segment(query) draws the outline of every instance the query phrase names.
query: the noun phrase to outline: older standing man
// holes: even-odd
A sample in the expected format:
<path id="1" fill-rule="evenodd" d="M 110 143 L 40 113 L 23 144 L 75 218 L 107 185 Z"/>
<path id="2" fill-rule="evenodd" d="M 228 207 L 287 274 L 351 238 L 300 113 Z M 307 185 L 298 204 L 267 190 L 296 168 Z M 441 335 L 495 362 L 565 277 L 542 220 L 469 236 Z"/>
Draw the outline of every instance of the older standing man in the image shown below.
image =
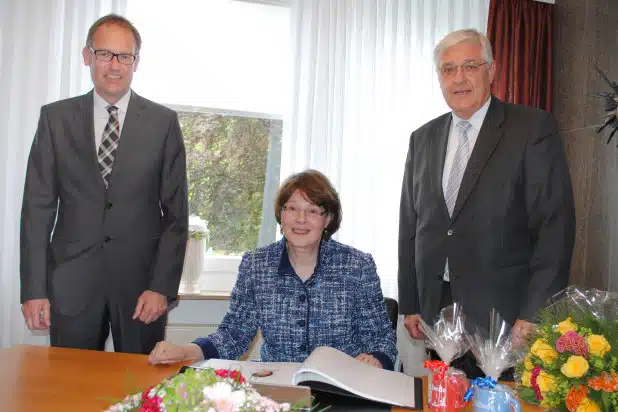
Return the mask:
<path id="1" fill-rule="evenodd" d="M 112 14 L 97 20 L 89 30 L 83 53 L 84 64 L 90 68 L 94 90 L 84 95 L 56 102 L 42 107 L 37 131 L 29 157 L 21 218 L 21 292 L 22 310 L 28 327 L 33 330 L 50 328 L 51 346 L 103 350 L 111 328 L 115 351 L 148 354 L 164 336 L 167 302 L 176 298 L 183 265 L 188 232 L 188 209 L 185 154 L 182 135 L 176 113 L 137 95 L 130 87 L 134 73 L 138 68 L 141 37 L 135 27 L 123 17 Z"/>
<path id="2" fill-rule="evenodd" d="M 461 302 L 470 324 L 487 326 L 490 308 L 495 308 L 515 329 L 517 337 L 524 338 L 531 328 L 530 320 L 549 297 L 567 285 L 574 241 L 574 205 L 571 184 L 563 147 L 554 118 L 545 111 L 502 102 L 490 94 L 490 87 L 496 71 L 489 40 L 475 30 L 461 30 L 449 34 L 435 47 L 434 57 L 443 97 L 452 111 L 432 120 L 412 133 L 404 173 L 400 211 L 399 254 L 399 306 L 405 326 L 413 338 L 422 339 L 423 335 L 419 329 L 419 318 L 431 322 L 441 309 L 454 301 Z M 482 374 L 470 354 L 456 364 L 472 378 Z"/>

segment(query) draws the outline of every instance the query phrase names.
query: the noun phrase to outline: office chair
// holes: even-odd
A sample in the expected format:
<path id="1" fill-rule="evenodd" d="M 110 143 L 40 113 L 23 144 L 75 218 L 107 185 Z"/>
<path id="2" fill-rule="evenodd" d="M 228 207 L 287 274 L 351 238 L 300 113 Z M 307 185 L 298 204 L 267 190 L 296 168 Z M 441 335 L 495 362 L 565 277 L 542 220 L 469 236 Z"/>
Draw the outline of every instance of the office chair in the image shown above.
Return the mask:
<path id="1" fill-rule="evenodd" d="M 398 314 L 398 301 L 392 298 L 386 297 L 384 299 L 387 308 L 387 312 L 393 329 L 397 334 Z M 394 367 L 394 371 L 403 372 L 403 365 L 400 358 L 398 353 L 395 362 Z"/>

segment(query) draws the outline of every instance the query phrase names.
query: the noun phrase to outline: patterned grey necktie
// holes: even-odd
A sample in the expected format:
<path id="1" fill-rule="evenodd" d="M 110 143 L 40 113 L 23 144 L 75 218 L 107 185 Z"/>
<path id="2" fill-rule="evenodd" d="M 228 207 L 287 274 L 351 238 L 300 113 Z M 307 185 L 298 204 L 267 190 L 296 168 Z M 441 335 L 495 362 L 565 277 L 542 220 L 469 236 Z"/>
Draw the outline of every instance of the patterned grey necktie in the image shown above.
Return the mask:
<path id="1" fill-rule="evenodd" d="M 109 114 L 109 118 L 104 130 L 101 142 L 98 151 L 98 160 L 100 172 L 106 188 L 109 187 L 108 186 L 117 149 L 119 140 L 119 131 L 118 108 L 115 106 L 111 105 L 106 108 Z"/>
<path id="2" fill-rule="evenodd" d="M 449 175 L 445 192 L 445 199 L 449 215 L 452 216 L 462 179 L 470 154 L 468 135 L 468 130 L 471 128 L 471 124 L 467 121 L 464 120 L 457 123 L 456 127 L 458 132 L 458 144 Z"/>
<path id="3" fill-rule="evenodd" d="M 458 144 L 449 175 L 447 183 L 447 187 L 444 194 L 449 215 L 452 217 L 463 175 L 470 156 L 468 137 L 468 131 L 472 125 L 467 121 L 464 120 L 457 123 L 456 128 L 458 132 Z M 445 265 L 445 272 L 443 278 L 444 281 L 450 281 L 450 272 L 448 258 Z"/>

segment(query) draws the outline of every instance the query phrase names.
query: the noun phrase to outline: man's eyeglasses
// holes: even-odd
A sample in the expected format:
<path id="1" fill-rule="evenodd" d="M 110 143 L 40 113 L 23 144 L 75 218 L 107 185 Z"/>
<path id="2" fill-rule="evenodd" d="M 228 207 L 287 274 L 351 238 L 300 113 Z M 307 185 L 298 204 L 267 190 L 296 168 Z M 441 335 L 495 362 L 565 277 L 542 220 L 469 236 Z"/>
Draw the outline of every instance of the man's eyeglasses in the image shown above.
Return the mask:
<path id="1" fill-rule="evenodd" d="M 481 66 L 486 65 L 488 62 L 480 62 L 482 63 L 474 62 L 467 62 L 460 65 L 446 64 L 438 69 L 443 76 L 447 77 L 455 75 L 459 67 L 461 67 L 464 73 L 469 75 L 470 74 L 476 74 L 480 70 Z"/>
<path id="2" fill-rule="evenodd" d="M 137 56 L 132 54 L 114 53 L 110 51 L 103 49 L 94 49 L 91 47 L 89 47 L 90 51 L 94 54 L 97 60 L 107 62 L 111 61 L 115 56 L 119 63 L 126 65 L 131 65 L 136 61 Z"/>
<path id="3" fill-rule="evenodd" d="M 282 211 L 286 213 L 291 215 L 298 216 L 302 213 L 304 213 L 305 217 L 310 218 L 316 218 L 323 215 L 327 212 L 321 208 L 317 206 L 313 206 L 306 209 L 301 208 L 295 205 L 282 205 Z"/>

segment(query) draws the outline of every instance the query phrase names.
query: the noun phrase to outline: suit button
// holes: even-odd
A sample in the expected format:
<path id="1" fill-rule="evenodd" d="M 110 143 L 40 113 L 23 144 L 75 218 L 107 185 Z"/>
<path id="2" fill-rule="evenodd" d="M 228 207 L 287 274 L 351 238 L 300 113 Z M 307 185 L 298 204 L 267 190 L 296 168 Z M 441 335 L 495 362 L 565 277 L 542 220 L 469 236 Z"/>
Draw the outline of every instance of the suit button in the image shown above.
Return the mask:
<path id="1" fill-rule="evenodd" d="M 299 320 L 297 323 L 298 326 L 303 327 L 305 326 L 305 320 Z"/>
<path id="2" fill-rule="evenodd" d="M 449 236 L 452 236 L 453 234 L 453 230 L 449 229 L 447 232 L 448 237 Z"/>
<path id="3" fill-rule="evenodd" d="M 303 344 L 299 346 L 299 350 L 302 352 L 305 352 L 306 350 L 306 346 L 307 345 Z"/>
<path id="4" fill-rule="evenodd" d="M 108 243 L 112 240 L 111 239 L 109 236 L 105 236 L 104 238 L 104 242 L 107 243 Z"/>
<path id="5" fill-rule="evenodd" d="M 304 303 L 306 299 L 306 296 L 304 295 L 300 295 L 299 297 L 299 301 L 302 303 Z"/>
<path id="6" fill-rule="evenodd" d="M 106 209 L 108 209 L 108 210 L 112 208 L 112 203 L 110 202 L 109 201 L 106 205 Z"/>

